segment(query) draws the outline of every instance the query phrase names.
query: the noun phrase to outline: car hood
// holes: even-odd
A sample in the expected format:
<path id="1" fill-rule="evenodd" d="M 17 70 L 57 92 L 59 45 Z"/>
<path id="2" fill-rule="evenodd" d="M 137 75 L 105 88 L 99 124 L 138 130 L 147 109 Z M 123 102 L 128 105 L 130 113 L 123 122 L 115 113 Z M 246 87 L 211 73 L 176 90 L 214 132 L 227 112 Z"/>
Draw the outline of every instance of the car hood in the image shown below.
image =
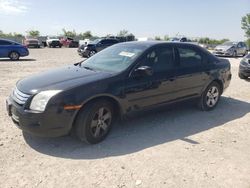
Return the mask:
<path id="1" fill-rule="evenodd" d="M 107 78 L 111 75 L 111 73 L 98 71 L 88 70 L 78 65 L 70 65 L 72 66 L 68 66 L 44 72 L 41 73 L 36 75 L 25 78 L 17 82 L 17 88 L 21 91 L 28 94 L 33 94 L 46 90 L 64 90 L 75 87 L 81 85 L 93 82 Z"/>
<path id="2" fill-rule="evenodd" d="M 231 47 L 235 47 L 233 45 L 231 46 L 218 45 L 220 46 L 216 46 L 215 50 L 221 50 L 225 51 L 231 48 Z"/>

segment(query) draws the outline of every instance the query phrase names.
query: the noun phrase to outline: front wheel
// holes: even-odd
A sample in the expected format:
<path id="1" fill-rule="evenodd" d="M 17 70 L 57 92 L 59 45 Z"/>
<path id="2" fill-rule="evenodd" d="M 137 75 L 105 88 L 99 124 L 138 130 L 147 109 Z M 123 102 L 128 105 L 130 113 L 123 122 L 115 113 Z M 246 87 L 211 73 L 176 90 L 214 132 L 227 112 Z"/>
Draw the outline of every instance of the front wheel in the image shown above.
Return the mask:
<path id="1" fill-rule="evenodd" d="M 98 101 L 88 104 L 85 106 L 83 108 L 79 113 L 78 117 L 77 117 L 74 129 L 75 133 L 74 134 L 82 141 L 84 141 L 90 144 L 95 144 L 100 142 L 105 139 L 109 132 L 112 126 L 114 119 L 113 115 L 114 115 L 113 105 L 109 102 L 108 101 L 98 100 Z"/>
<path id="2" fill-rule="evenodd" d="M 97 53 L 93 50 L 91 50 L 88 55 L 90 57 L 91 57 Z"/>
<path id="3" fill-rule="evenodd" d="M 220 85 L 216 82 L 212 82 L 206 89 L 202 94 L 202 95 L 200 99 L 199 104 L 200 109 L 204 111 L 208 111 L 214 109 L 218 103 L 222 92 L 221 89 Z"/>
<path id="4" fill-rule="evenodd" d="M 20 56 L 19 53 L 15 52 L 11 52 L 9 55 L 9 58 L 12 60 L 19 60 Z"/>

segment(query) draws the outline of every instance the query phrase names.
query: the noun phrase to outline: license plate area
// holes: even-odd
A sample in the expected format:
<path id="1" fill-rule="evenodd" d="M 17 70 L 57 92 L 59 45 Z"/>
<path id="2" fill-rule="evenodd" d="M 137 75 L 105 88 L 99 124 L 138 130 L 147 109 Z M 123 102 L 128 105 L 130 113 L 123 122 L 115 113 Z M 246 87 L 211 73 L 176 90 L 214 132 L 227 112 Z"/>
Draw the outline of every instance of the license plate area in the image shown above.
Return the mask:
<path id="1" fill-rule="evenodd" d="M 6 102 L 6 107 L 8 115 L 16 122 L 19 123 L 19 118 L 16 114 L 15 108 L 7 101 Z"/>

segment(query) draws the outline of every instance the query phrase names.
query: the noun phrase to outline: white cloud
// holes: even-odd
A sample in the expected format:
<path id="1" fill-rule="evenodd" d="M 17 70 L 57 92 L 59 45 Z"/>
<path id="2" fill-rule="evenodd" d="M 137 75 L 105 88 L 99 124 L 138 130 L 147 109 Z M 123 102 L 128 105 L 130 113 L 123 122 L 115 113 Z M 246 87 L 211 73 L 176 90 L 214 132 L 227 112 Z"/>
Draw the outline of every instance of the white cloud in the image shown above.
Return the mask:
<path id="1" fill-rule="evenodd" d="M 26 5 L 22 3 L 21 4 L 19 0 L 0 0 L 0 14 L 11 15 L 17 15 L 21 14 L 26 13 L 28 9 Z"/>

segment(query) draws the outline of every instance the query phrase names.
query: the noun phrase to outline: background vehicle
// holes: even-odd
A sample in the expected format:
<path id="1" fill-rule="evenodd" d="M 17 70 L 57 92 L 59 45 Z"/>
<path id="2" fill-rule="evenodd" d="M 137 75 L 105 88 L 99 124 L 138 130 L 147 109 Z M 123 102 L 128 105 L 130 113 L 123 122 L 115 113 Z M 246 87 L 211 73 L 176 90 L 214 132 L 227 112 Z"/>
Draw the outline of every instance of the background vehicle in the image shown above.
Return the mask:
<path id="1" fill-rule="evenodd" d="M 228 56 L 237 57 L 239 55 L 245 56 L 248 53 L 246 44 L 243 42 L 226 42 L 221 45 L 216 46 L 213 53 L 215 54 L 213 55 L 222 56 Z"/>
<path id="2" fill-rule="evenodd" d="M 47 37 L 46 44 L 48 47 L 53 47 L 53 48 L 57 47 L 61 48 L 62 46 L 62 45 L 58 37 L 52 36 L 51 37 Z"/>
<path id="3" fill-rule="evenodd" d="M 246 78 L 250 77 L 250 54 L 246 55 L 241 61 L 239 67 L 239 72 L 238 74 L 241 79 L 248 79 Z"/>
<path id="4" fill-rule="evenodd" d="M 170 39 L 170 41 L 175 42 L 191 42 L 191 40 L 186 38 L 187 37 L 175 38 L 177 37 Z"/>
<path id="5" fill-rule="evenodd" d="M 24 45 L 28 47 L 28 48 L 32 47 L 36 48 L 40 48 L 40 44 L 38 39 L 34 39 L 28 38 L 30 39 L 25 39 L 24 41 Z"/>
<path id="6" fill-rule="evenodd" d="M 75 39 L 71 38 L 67 37 L 68 38 L 61 38 L 60 41 L 63 46 L 71 48 L 78 48 L 79 46 L 79 42 L 74 40 Z"/>
<path id="7" fill-rule="evenodd" d="M 108 38 L 106 39 L 97 39 L 93 41 L 88 43 L 87 45 L 81 45 L 78 49 L 78 54 L 83 57 L 90 57 L 104 49 L 115 44 L 119 43 L 120 42 L 116 39 Z"/>
<path id="8" fill-rule="evenodd" d="M 142 42 L 129 42 L 115 45 L 104 50 L 83 62 L 42 73 L 38 75 L 26 78 L 18 82 L 12 94 L 7 100 L 7 110 L 12 119 L 21 129 L 32 134 L 40 136 L 59 136 L 67 134 L 71 131 L 80 139 L 93 144 L 102 141 L 108 134 L 116 118 L 138 110 L 146 109 L 165 104 L 191 99 L 197 99 L 199 106 L 202 110 L 213 110 L 219 102 L 220 96 L 229 85 L 231 78 L 230 65 L 228 60 L 215 57 L 207 51 L 196 45 L 184 43 Z"/>
<path id="9" fill-rule="evenodd" d="M 0 39 L 0 58 L 5 58 L 7 57 L 11 59 L 12 60 L 17 60 L 21 57 L 27 56 L 29 55 L 29 51 L 28 51 L 27 47 L 13 41 L 8 40 Z"/>

